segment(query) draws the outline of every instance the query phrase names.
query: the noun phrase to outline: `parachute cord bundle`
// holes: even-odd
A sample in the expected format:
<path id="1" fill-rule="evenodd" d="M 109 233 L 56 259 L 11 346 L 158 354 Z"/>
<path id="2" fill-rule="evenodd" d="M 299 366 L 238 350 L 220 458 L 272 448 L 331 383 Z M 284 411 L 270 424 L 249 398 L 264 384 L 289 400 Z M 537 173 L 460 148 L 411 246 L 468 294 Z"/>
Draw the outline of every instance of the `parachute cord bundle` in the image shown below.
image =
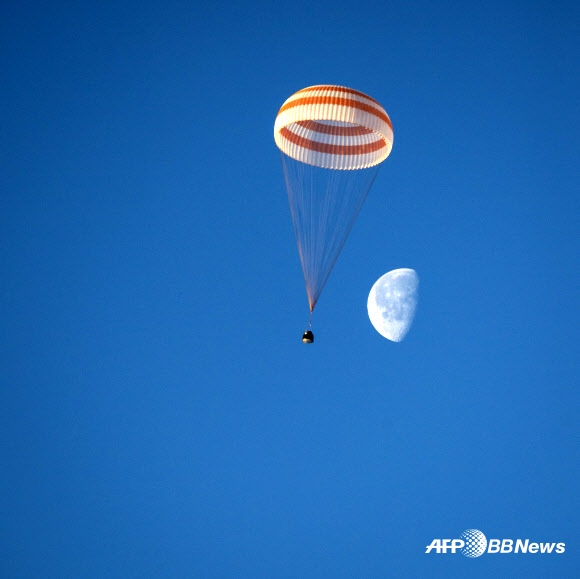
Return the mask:
<path id="1" fill-rule="evenodd" d="M 287 188 L 289 201 L 310 308 L 312 312 L 334 265 L 361 209 L 379 170 L 379 165 L 366 169 L 356 171 L 325 169 L 299 162 L 281 153 L 282 162 Z"/>

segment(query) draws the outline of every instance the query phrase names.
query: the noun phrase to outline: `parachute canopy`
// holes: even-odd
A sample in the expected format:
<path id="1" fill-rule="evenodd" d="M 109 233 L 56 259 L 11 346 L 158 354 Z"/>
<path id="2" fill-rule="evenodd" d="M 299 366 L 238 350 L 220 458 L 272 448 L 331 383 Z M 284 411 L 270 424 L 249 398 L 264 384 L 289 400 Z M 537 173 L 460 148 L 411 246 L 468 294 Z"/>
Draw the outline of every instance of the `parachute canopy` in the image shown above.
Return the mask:
<path id="1" fill-rule="evenodd" d="M 286 100 L 277 115 L 274 130 L 275 141 L 281 151 L 291 158 L 301 162 L 323 168 L 342 170 L 354 170 L 375 166 L 387 158 L 391 151 L 393 140 L 393 131 L 391 122 L 386 112 L 378 102 L 363 93 L 345 87 L 328 85 L 319 85 L 300 90 Z"/>
<path id="2" fill-rule="evenodd" d="M 333 267 L 378 172 L 379 164 L 387 158 L 391 151 L 393 140 L 392 124 L 386 112 L 378 102 L 363 93 L 346 87 L 331 85 L 318 85 L 300 90 L 285 101 L 277 115 L 274 128 L 275 141 L 280 150 L 290 205 L 311 313 Z"/>

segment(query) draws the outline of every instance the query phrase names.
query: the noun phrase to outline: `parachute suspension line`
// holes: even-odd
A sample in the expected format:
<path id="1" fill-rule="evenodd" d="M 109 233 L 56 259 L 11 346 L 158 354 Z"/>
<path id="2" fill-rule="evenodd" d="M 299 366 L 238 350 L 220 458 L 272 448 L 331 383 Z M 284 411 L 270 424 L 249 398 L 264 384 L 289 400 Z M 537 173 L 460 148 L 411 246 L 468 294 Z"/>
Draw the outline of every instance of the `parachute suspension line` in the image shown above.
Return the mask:
<path id="1" fill-rule="evenodd" d="M 311 217 L 310 222 L 306 222 L 309 215 L 309 201 L 305 193 L 297 189 L 296 183 L 305 182 L 306 186 L 304 188 L 306 192 L 313 190 L 312 185 L 307 183 L 306 165 L 296 162 L 290 164 L 285 162 L 285 157 L 289 160 L 283 152 L 281 152 L 282 163 L 291 213 L 295 232 L 300 260 L 302 265 L 310 311 L 311 315 L 315 305 L 314 290 L 308 277 L 309 266 L 309 255 L 307 243 L 307 232 L 314 229 L 314 224 Z"/>
<path id="2" fill-rule="evenodd" d="M 281 154 L 289 201 L 311 314 L 333 267 L 361 209 L 379 170 L 380 165 L 360 170 L 348 170 L 326 169 L 299 162 L 282 153 Z"/>

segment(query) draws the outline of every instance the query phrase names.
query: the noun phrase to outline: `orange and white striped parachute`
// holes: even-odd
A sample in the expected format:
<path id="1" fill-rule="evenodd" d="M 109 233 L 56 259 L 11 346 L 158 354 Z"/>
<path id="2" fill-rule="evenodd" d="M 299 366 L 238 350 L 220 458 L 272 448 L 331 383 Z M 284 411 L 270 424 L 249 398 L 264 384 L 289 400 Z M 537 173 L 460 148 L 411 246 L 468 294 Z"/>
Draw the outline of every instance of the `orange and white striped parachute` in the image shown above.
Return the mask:
<path id="1" fill-rule="evenodd" d="M 392 124 L 386 112 L 378 102 L 364 93 L 346 87 L 333 85 L 317 85 L 300 90 L 287 99 L 279 110 L 274 127 L 274 137 L 281 154 L 290 205 L 311 313 L 317 301 L 378 172 L 379 164 L 389 156 L 393 141 Z"/>
<path id="2" fill-rule="evenodd" d="M 378 102 L 361 92 L 346 87 L 329 85 L 318 85 L 298 91 L 285 101 L 277 115 L 274 128 L 275 141 L 282 152 L 298 161 L 323 168 L 345 170 L 360 169 L 375 166 L 387 158 L 391 151 L 393 140 L 393 131 L 391 122 L 386 112 Z"/>

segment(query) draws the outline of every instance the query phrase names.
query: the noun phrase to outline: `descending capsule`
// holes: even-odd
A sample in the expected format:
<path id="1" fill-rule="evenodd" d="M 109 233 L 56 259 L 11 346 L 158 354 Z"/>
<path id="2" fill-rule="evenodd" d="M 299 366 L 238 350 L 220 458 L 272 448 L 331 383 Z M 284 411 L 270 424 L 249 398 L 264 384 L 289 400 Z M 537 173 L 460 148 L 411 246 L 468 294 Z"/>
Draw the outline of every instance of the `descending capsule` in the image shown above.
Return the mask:
<path id="1" fill-rule="evenodd" d="M 303 343 L 307 343 L 309 344 L 314 342 L 314 336 L 311 330 L 306 330 L 303 335 L 302 337 L 302 341 Z"/>

